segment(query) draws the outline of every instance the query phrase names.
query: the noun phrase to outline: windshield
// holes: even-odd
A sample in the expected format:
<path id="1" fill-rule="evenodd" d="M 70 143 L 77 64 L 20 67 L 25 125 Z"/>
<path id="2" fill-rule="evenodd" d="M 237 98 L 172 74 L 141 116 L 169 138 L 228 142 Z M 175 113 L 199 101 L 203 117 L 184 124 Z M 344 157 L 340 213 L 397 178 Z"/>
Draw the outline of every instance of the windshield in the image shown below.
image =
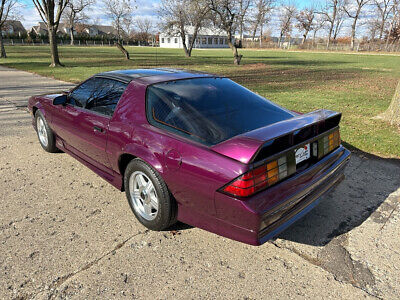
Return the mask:
<path id="1" fill-rule="evenodd" d="M 147 116 L 150 123 L 155 126 L 161 127 L 185 136 L 207 145 L 215 145 L 232 137 L 267 125 L 293 117 L 294 115 L 288 111 L 226 78 L 196 78 L 159 83 L 149 86 L 147 90 Z"/>

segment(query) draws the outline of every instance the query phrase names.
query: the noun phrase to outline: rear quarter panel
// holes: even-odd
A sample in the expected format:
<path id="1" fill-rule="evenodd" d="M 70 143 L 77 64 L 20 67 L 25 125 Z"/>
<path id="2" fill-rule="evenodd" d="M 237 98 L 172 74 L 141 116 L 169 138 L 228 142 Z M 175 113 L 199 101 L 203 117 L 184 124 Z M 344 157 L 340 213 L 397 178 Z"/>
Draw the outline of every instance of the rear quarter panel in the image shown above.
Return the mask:
<path id="1" fill-rule="evenodd" d="M 186 220 L 191 217 L 188 211 L 199 214 L 215 215 L 214 195 L 218 189 L 245 171 L 246 165 L 217 153 L 204 146 L 150 125 L 146 119 L 145 106 L 145 96 L 147 85 L 133 81 L 128 86 L 126 91 L 120 100 L 109 126 L 109 136 L 107 149 L 112 168 L 119 173 L 118 164 L 119 157 L 123 154 L 128 153 L 142 159 L 158 171 L 177 201 L 183 208 L 179 209 L 179 213 L 185 213 Z M 194 215 L 191 224 L 201 226 L 195 221 L 196 217 Z"/>

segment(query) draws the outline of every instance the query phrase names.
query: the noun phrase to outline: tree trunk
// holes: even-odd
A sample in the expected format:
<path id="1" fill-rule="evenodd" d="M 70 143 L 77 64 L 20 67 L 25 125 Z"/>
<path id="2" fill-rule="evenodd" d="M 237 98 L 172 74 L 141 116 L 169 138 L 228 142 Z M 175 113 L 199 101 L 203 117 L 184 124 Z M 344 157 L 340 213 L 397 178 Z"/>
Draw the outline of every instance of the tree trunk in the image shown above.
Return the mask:
<path id="1" fill-rule="evenodd" d="M 130 58 L 129 52 L 126 50 L 120 42 L 117 42 L 116 45 L 119 50 L 124 54 L 125 58 L 125 59 L 129 60 Z"/>
<path id="2" fill-rule="evenodd" d="M 309 31 L 307 30 L 306 30 L 303 35 L 302 41 L 301 44 L 303 45 L 305 42 Z"/>
<path id="3" fill-rule="evenodd" d="M 180 34 L 185 55 L 187 58 L 191 57 L 191 47 L 189 50 L 186 44 L 186 36 L 185 32 L 183 28 L 180 29 Z"/>
<path id="4" fill-rule="evenodd" d="M 283 32 L 281 30 L 279 40 L 278 44 L 280 48 L 282 45 Z"/>
<path id="5" fill-rule="evenodd" d="M 317 31 L 318 30 L 314 30 L 313 35 L 312 46 L 315 46 L 315 42 Z"/>
<path id="6" fill-rule="evenodd" d="M 243 40 L 243 19 L 242 17 L 240 24 L 240 38 L 242 42 Z"/>
<path id="7" fill-rule="evenodd" d="M 399 80 L 395 93 L 391 102 L 388 108 L 384 113 L 380 114 L 377 118 L 382 119 L 388 122 L 392 125 L 400 126 L 400 82 Z"/>
<path id="8" fill-rule="evenodd" d="M 384 29 L 385 23 L 385 19 L 383 16 L 382 18 L 379 31 L 379 40 L 382 40 L 383 36 Z"/>
<path id="9" fill-rule="evenodd" d="M 332 17 L 329 22 L 331 24 L 329 30 L 328 38 L 327 43 L 327 50 L 329 50 L 329 48 L 332 36 L 332 33 L 334 29 L 335 25 L 336 16 L 337 12 L 337 8 L 336 3 L 333 9 L 333 12 Z"/>
<path id="10" fill-rule="evenodd" d="M 355 19 L 352 25 L 351 30 L 351 51 L 355 50 L 354 49 L 355 43 L 355 39 L 356 27 L 357 19 Z"/>
<path id="11" fill-rule="evenodd" d="M 2 30 L 0 30 L 0 58 L 7 58 L 7 56 L 4 45 L 3 41 Z"/>
<path id="12" fill-rule="evenodd" d="M 74 37 L 73 30 L 73 26 L 71 26 L 70 31 L 70 45 L 74 45 Z"/>
<path id="13" fill-rule="evenodd" d="M 262 48 L 262 43 L 263 29 L 263 24 L 261 24 L 260 29 L 260 41 L 259 39 L 260 48 Z"/>
<path id="14" fill-rule="evenodd" d="M 50 25 L 48 29 L 49 35 L 49 40 L 51 55 L 51 62 L 50 67 L 64 66 L 60 63 L 59 56 L 56 38 L 56 30 L 54 27 L 50 27 Z"/>
<path id="15" fill-rule="evenodd" d="M 244 55 L 239 55 L 236 45 L 235 46 L 232 42 L 232 35 L 230 34 L 228 34 L 228 44 L 231 49 L 233 53 L 234 59 L 234 64 L 236 65 L 240 65 L 241 60 L 243 56 Z"/>
<path id="16" fill-rule="evenodd" d="M 328 36 L 327 40 L 327 44 L 326 46 L 327 50 L 329 50 L 331 38 L 334 24 L 333 23 L 330 27 Z"/>
<path id="17" fill-rule="evenodd" d="M 391 23 L 389 28 L 388 33 L 386 40 L 385 49 L 387 52 L 388 48 L 388 47 L 390 39 L 391 33 L 393 29 L 394 22 L 394 18 Z"/>
<path id="18" fill-rule="evenodd" d="M 181 37 L 184 51 L 185 52 L 185 56 L 189 58 L 190 56 L 191 58 L 191 50 L 190 48 L 190 52 L 186 44 L 185 38 L 183 37 Z"/>

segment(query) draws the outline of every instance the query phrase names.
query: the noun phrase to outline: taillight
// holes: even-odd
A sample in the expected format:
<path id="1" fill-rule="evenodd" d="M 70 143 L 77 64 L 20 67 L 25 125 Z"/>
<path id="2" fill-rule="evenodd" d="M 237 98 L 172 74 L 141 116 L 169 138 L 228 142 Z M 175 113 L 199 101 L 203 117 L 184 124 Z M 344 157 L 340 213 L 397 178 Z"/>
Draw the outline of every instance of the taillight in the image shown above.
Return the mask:
<path id="1" fill-rule="evenodd" d="M 340 138 L 340 134 L 338 129 L 321 138 L 316 142 L 318 146 L 318 154 L 314 156 L 316 156 L 319 158 L 321 158 L 329 153 L 338 147 L 339 147 L 341 141 Z"/>
<path id="2" fill-rule="evenodd" d="M 293 174 L 296 170 L 294 153 L 288 153 L 279 158 L 262 165 L 240 176 L 222 189 L 222 191 L 233 196 L 244 197 L 249 197 L 257 192 L 275 184 L 285 178 Z"/>

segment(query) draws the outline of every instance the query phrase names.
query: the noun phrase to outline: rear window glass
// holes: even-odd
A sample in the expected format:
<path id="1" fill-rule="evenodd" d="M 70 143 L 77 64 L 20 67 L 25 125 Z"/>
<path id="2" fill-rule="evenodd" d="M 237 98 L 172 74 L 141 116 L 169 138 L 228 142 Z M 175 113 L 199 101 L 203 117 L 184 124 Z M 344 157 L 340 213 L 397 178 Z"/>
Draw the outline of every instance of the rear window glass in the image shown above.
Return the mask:
<path id="1" fill-rule="evenodd" d="M 293 117 L 293 114 L 260 96 L 226 78 L 196 78 L 159 83 L 149 86 L 147 90 L 147 117 L 151 124 L 177 133 L 207 145 L 215 145 L 234 136 L 280 121 Z"/>

